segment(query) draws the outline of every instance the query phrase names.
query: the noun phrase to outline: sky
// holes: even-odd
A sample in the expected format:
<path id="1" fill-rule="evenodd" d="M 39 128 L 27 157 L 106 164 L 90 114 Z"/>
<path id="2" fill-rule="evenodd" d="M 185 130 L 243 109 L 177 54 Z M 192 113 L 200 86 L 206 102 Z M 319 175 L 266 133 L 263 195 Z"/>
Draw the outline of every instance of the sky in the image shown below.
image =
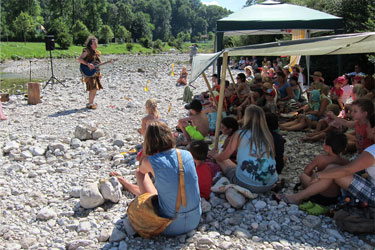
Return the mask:
<path id="1" fill-rule="evenodd" d="M 202 0 L 202 3 L 206 5 L 217 5 L 228 9 L 234 11 L 234 12 L 239 10 L 243 7 L 246 2 L 246 0 Z"/>

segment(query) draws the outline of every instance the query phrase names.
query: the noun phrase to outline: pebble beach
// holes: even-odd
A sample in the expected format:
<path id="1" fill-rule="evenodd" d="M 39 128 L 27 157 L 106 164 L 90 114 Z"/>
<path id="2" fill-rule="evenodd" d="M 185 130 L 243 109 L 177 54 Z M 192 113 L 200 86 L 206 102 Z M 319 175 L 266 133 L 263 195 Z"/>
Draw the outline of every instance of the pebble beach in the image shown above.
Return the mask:
<path id="1" fill-rule="evenodd" d="M 263 194 L 253 199 L 247 199 L 242 209 L 235 209 L 226 201 L 225 194 L 211 193 L 210 200 L 202 202 L 203 214 L 198 229 L 174 238 L 161 236 L 150 239 L 143 239 L 135 235 L 127 218 L 127 206 L 135 197 L 127 191 L 122 190 L 117 204 L 107 200 L 97 208 L 85 209 L 80 204 L 80 193 L 86 184 L 108 181 L 110 171 L 116 171 L 135 184 L 134 172 L 136 168 L 135 155 L 131 152 L 142 143 L 142 138 L 137 131 L 145 114 L 145 101 L 154 97 L 158 102 L 158 107 L 163 119 L 167 120 L 170 128 L 175 129 L 178 119 L 187 115 L 182 98 L 184 88 L 174 86 L 184 65 L 190 74 L 189 54 L 170 54 L 152 55 L 113 55 L 103 56 L 104 61 L 119 58 L 115 63 L 106 65 L 101 69 L 104 89 L 99 91 L 95 100 L 98 105 L 96 110 L 86 109 L 87 93 L 82 82 L 77 59 L 54 59 L 54 74 L 66 87 L 58 83 L 44 87 L 45 81 L 41 87 L 42 103 L 29 106 L 23 94 L 10 96 L 10 100 L 2 104 L 6 120 L 0 123 L 0 249 L 54 249 L 65 250 L 102 249 L 121 250 L 130 249 L 239 249 L 243 250 L 262 249 L 374 249 L 375 236 L 359 237 L 340 230 L 330 217 L 309 215 L 296 206 L 272 200 L 271 194 Z M 281 192 L 291 193 L 304 167 L 318 154 L 322 153 L 322 143 L 302 143 L 303 132 L 282 132 L 286 140 L 285 153 L 288 159 L 280 178 L 286 178 L 286 186 Z M 5 73 L 28 74 L 30 65 L 28 60 L 6 61 L 1 65 Z M 34 60 L 31 66 L 33 77 L 47 79 L 51 76 L 49 59 Z M 208 88 L 200 76 L 193 84 L 192 92 L 197 95 Z M 205 74 L 211 75 L 212 67 Z M 172 73 L 172 64 L 174 64 L 174 77 Z"/>

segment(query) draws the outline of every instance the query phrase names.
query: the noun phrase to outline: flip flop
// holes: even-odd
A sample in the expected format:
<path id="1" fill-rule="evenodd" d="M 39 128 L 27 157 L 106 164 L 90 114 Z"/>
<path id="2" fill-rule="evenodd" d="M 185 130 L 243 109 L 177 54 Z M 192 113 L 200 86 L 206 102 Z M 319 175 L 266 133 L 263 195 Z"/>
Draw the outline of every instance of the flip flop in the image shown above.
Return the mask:
<path id="1" fill-rule="evenodd" d="M 311 215 L 315 215 L 316 216 L 324 214 L 328 212 L 329 210 L 329 208 L 325 206 L 320 206 L 319 204 L 315 204 L 314 207 L 311 208 L 306 211 Z"/>
<path id="2" fill-rule="evenodd" d="M 303 211 L 307 211 L 307 210 L 312 208 L 316 205 L 310 201 L 307 202 L 299 205 L 299 208 Z"/>

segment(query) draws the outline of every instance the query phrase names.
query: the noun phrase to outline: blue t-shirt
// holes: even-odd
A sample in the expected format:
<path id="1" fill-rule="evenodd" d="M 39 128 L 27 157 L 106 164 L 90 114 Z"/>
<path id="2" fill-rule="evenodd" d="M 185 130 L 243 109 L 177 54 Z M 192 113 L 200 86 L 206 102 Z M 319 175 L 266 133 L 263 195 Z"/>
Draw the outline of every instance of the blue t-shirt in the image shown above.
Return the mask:
<path id="1" fill-rule="evenodd" d="M 245 133 L 241 130 L 239 131 L 240 137 L 240 142 L 237 153 L 237 160 L 236 177 L 242 182 L 248 185 L 255 186 L 267 186 L 271 185 L 277 181 L 278 176 L 276 170 L 276 164 L 275 160 L 272 156 L 267 157 L 266 151 L 264 145 L 262 147 L 262 154 L 261 158 L 256 157 L 256 153 L 255 144 L 253 144 L 252 151 L 250 153 L 250 145 L 251 131 L 247 130 Z"/>
<path id="2" fill-rule="evenodd" d="M 155 174 L 155 186 L 158 192 L 159 215 L 163 217 L 172 218 L 175 216 L 175 210 L 179 181 L 179 169 L 177 155 L 175 148 L 148 157 Z M 198 177 L 196 172 L 195 165 L 192 155 L 187 150 L 180 150 L 183 163 L 186 199 L 187 203 L 186 208 L 181 205 L 177 217 L 166 229 L 162 234 L 171 235 L 177 235 L 185 233 L 194 229 L 199 224 L 201 213 L 200 192 L 198 182 Z"/>
<path id="3" fill-rule="evenodd" d="M 286 82 L 283 87 L 279 88 L 279 84 L 276 80 L 275 84 L 277 87 L 280 93 L 280 98 L 283 98 L 287 96 L 287 92 L 286 90 L 289 86 L 290 88 L 290 86 L 289 82 Z"/>

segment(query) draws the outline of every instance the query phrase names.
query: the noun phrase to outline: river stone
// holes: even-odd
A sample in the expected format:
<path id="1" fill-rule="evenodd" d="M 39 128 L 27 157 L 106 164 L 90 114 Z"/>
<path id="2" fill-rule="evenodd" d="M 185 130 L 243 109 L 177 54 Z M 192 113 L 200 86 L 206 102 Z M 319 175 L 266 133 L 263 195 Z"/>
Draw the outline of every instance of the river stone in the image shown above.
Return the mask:
<path id="1" fill-rule="evenodd" d="M 126 238 L 126 234 L 123 232 L 119 230 L 115 227 L 113 230 L 111 235 L 109 239 L 110 242 L 117 242 L 122 240 Z"/>
<path id="2" fill-rule="evenodd" d="M 225 193 L 225 196 L 228 201 L 233 207 L 239 209 L 237 208 L 242 208 L 246 201 L 244 196 L 242 195 L 232 188 L 228 188 Z"/>
<path id="3" fill-rule="evenodd" d="M 98 184 L 96 183 L 90 183 L 88 184 L 87 184 L 81 189 L 80 194 L 80 204 L 82 207 L 87 209 L 94 208 L 103 204 L 105 200 L 99 191 Z"/>
<path id="4" fill-rule="evenodd" d="M 79 248 L 80 247 L 84 247 L 82 248 L 84 249 L 88 249 L 90 248 L 83 248 L 85 247 L 91 245 L 93 242 L 89 240 L 85 240 L 81 239 L 79 240 L 75 240 L 68 243 L 67 242 L 66 249 L 69 250 L 75 250 Z"/>
<path id="5" fill-rule="evenodd" d="M 112 201 L 114 203 L 118 203 L 121 197 L 121 185 L 118 180 L 117 177 L 112 177 L 108 180 L 101 180 L 100 183 L 100 187 L 99 189 L 104 199 Z"/>
<path id="6" fill-rule="evenodd" d="M 321 223 L 321 219 L 318 217 L 313 215 L 309 215 L 305 217 L 302 221 L 302 222 L 306 227 L 313 228 L 317 226 Z"/>
<path id="7" fill-rule="evenodd" d="M 82 141 L 83 140 L 87 140 L 92 139 L 92 137 L 91 133 L 87 128 L 82 125 L 77 125 L 75 129 L 74 136 L 77 138 Z"/>
<path id="8" fill-rule="evenodd" d="M 56 212 L 50 208 L 46 207 L 45 207 L 39 211 L 37 215 L 37 219 L 42 220 L 47 220 L 56 218 L 57 216 Z"/>
<path id="9" fill-rule="evenodd" d="M 18 149 L 19 149 L 19 144 L 17 142 L 13 141 L 10 141 L 6 143 L 3 149 L 4 154 L 5 153 L 8 153 L 13 150 Z"/>

